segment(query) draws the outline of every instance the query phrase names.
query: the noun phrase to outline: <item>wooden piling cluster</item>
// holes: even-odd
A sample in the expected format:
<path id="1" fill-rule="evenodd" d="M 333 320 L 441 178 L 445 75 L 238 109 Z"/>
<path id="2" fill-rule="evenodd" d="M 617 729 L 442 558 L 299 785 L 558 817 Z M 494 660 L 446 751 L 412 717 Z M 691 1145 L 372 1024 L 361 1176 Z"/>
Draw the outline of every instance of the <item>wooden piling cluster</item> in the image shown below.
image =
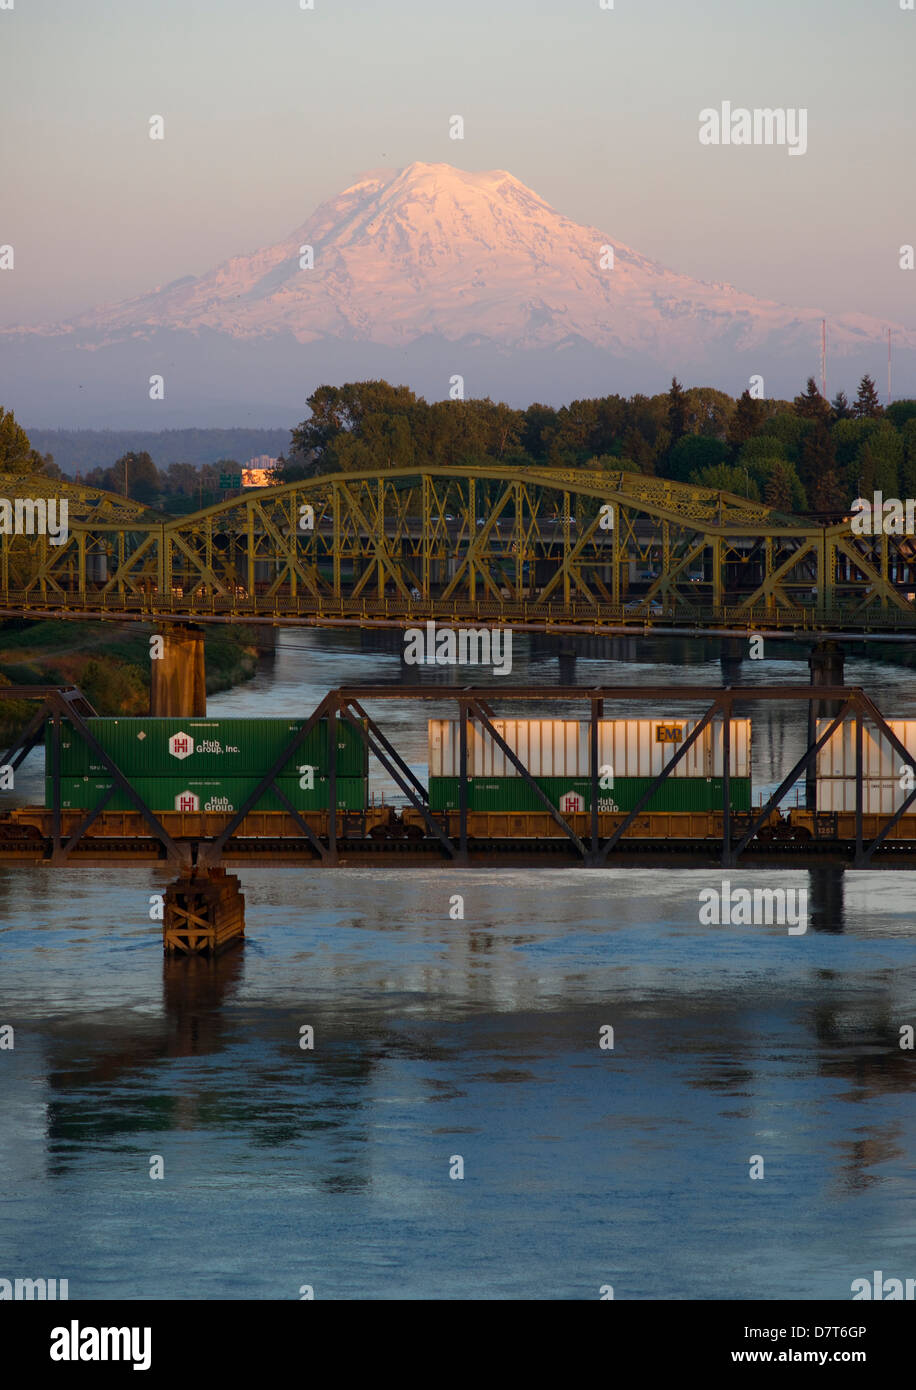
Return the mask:
<path id="1" fill-rule="evenodd" d="M 244 936 L 244 913 L 245 901 L 238 876 L 227 874 L 223 868 L 213 867 L 206 870 L 195 870 L 169 885 L 165 895 L 163 933 L 164 952 L 168 955 L 215 955 L 242 940 Z"/>

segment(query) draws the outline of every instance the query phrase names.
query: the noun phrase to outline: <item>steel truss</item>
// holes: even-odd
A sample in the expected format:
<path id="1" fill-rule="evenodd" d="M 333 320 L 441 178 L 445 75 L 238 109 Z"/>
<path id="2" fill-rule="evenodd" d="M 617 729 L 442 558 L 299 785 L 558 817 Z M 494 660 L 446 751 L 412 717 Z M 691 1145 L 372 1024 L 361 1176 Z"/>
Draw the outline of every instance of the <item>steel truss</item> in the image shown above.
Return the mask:
<path id="1" fill-rule="evenodd" d="M 916 630 L 916 545 L 911 537 L 853 535 L 849 522 L 819 527 L 725 492 L 619 471 L 444 467 L 333 474 L 247 493 L 185 517 L 165 521 L 135 504 L 71 484 L 0 476 L 0 495 L 29 495 L 39 487 L 70 498 L 69 535 L 59 546 L 46 535 L 0 534 L 0 616 L 123 617 L 141 620 L 259 621 L 285 624 L 410 626 L 423 621 L 501 624 L 532 630 L 624 631 L 643 628 L 748 631 L 906 633 Z"/>
<path id="2" fill-rule="evenodd" d="M 589 867 L 606 866 L 626 833 L 709 725 L 720 721 L 723 733 L 721 864 L 735 868 L 795 782 L 814 764 L 819 752 L 845 720 L 855 721 L 855 840 L 849 867 L 872 868 L 874 856 L 916 800 L 915 786 L 898 809 L 879 821 L 876 833 L 867 841 L 863 832 L 863 731 L 866 721 L 882 734 L 906 765 L 912 757 L 863 688 L 839 686 L 701 687 L 679 685 L 666 687 L 461 688 L 384 686 L 338 688 L 322 699 L 240 807 L 216 835 L 177 841 L 98 743 L 86 722 L 95 712 L 76 687 L 14 686 L 15 698 L 42 702 L 0 763 L 15 770 L 42 737 L 46 723 L 51 719 L 50 768 L 52 792 L 50 862 L 63 864 L 92 828 L 116 787 L 126 792 L 167 859 L 201 868 L 218 866 L 232 839 L 266 792 L 276 793 L 320 864 L 338 864 L 341 815 L 337 803 L 336 738 L 329 737 L 327 836 L 321 837 L 284 796 L 278 778 L 310 731 L 322 719 L 344 719 L 353 726 L 423 820 L 427 838 L 450 863 L 468 863 L 467 732 L 473 720 L 494 741 L 570 841 L 579 861 Z M 591 800 L 590 833 L 586 838 L 552 805 L 518 755 L 509 746 L 495 727 L 493 706 L 499 701 L 526 702 L 535 701 L 587 708 L 590 725 Z M 706 705 L 693 730 L 606 840 L 599 833 L 598 724 L 607 701 L 629 702 L 641 712 L 651 706 L 682 707 L 685 703 Z M 735 813 L 730 803 L 732 765 L 729 727 L 736 705 L 773 702 L 836 703 L 839 708 L 819 737 L 810 737 L 807 747 L 765 804 L 756 811 Z M 454 702 L 459 722 L 460 798 L 456 834 L 449 834 L 449 818 L 430 811 L 428 791 L 365 707 L 366 703 L 391 701 Z M 62 836 L 60 753 L 61 721 L 68 720 L 111 774 L 112 788 L 67 837 Z"/>

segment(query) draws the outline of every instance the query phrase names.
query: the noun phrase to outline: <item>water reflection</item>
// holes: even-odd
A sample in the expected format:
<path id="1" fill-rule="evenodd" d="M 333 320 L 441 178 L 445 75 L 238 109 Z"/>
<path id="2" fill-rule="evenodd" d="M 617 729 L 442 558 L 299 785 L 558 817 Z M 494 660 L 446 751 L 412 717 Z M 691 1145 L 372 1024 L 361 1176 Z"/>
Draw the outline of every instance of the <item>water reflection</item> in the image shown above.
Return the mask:
<path id="1" fill-rule="evenodd" d="M 842 933 L 844 928 L 845 874 L 843 868 L 812 868 L 808 873 L 808 930 L 836 934 Z"/>
<path id="2" fill-rule="evenodd" d="M 161 962 L 161 927 L 148 919 L 148 900 L 164 870 L 22 867 L 0 868 L 0 1021 L 17 1024 L 16 1049 L 0 1062 L 0 1171 L 15 1199 L 3 1208 L 4 1236 L 27 1268 L 57 1267 L 81 1296 L 223 1297 L 291 1297 L 307 1281 L 324 1297 L 590 1297 L 605 1278 L 625 1297 L 849 1298 L 849 1280 L 916 1249 L 914 1055 L 899 1048 L 899 1026 L 914 1021 L 914 876 L 901 873 L 781 872 L 779 883 L 808 889 L 809 930 L 698 926 L 697 893 L 711 876 L 689 871 L 244 869 L 249 941 L 215 962 Z M 307 712 L 335 684 L 400 680 L 399 646 L 369 647 L 359 634 L 281 633 L 274 662 L 252 684 L 211 700 L 214 715 Z M 630 644 L 610 657 L 579 652 L 574 676 L 580 684 L 720 683 L 718 651 L 685 642 L 657 650 Z M 757 784 L 799 755 L 805 732 L 804 709 L 754 708 Z M 870 687 L 887 713 L 916 714 L 908 674 L 861 657 L 847 662 L 847 678 Z M 427 708 L 379 704 L 384 729 L 417 766 L 425 762 Z M 512 681 L 555 684 L 559 666 L 517 642 Z M 806 679 L 805 650 L 791 663 L 744 662 L 741 680 Z M 766 1154 L 768 1201 L 747 1198 L 746 1157 Z M 772 872 L 733 870 L 733 885 L 773 886 Z M 465 682 L 466 673 L 413 669 L 409 679 Z M 166 1183 L 149 1183 L 148 1154 L 165 1155 Z M 450 1154 L 465 1155 L 466 1182 L 448 1180 Z M 448 919 L 451 893 L 465 895 L 465 921 Z M 315 1027 L 315 1050 L 299 1049 L 301 1025 Z M 613 1052 L 598 1046 L 605 1024 L 616 1030 Z"/>
<path id="3" fill-rule="evenodd" d="M 170 1026 L 166 1056 L 181 1057 L 204 1055 L 218 1050 L 225 1041 L 224 1004 L 235 995 L 242 981 L 244 969 L 244 945 L 240 945 L 212 959 L 197 957 L 187 959 L 163 958 L 163 1009 Z"/>

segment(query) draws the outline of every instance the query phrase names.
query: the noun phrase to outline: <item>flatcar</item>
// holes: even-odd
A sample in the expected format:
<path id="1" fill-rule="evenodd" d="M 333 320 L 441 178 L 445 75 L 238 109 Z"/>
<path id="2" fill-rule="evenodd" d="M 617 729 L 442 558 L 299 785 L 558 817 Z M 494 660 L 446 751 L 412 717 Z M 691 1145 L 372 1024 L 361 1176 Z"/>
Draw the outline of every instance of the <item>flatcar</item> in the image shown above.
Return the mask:
<path id="1" fill-rule="evenodd" d="M 592 726 L 589 720 L 493 719 L 497 739 L 476 722 L 468 723 L 463 768 L 458 720 L 428 721 L 429 814 L 448 837 L 459 835 L 462 769 L 466 778 L 467 834 L 475 841 L 551 840 L 566 837 L 544 798 L 583 841 L 592 834 Z M 293 720 L 220 720 L 94 719 L 88 722 L 94 736 L 173 838 L 208 838 L 224 829 L 302 724 Z M 287 800 L 318 837 L 328 838 L 330 737 L 334 737 L 339 838 L 420 840 L 430 836 L 426 817 L 413 806 L 395 807 L 369 799 L 368 752 L 359 732 L 343 721 L 317 723 L 276 783 L 284 798 L 265 792 L 235 833 L 242 838 L 301 839 L 301 826 L 285 805 Z M 721 721 L 707 725 L 624 831 L 624 839 L 720 841 L 723 833 L 724 727 Z M 598 720 L 598 833 L 603 840 L 614 833 L 696 728 L 696 720 L 668 717 Z M 756 833 L 760 841 L 852 841 L 856 835 L 855 733 L 846 723 L 827 742 L 817 759 L 817 808 L 771 812 Z M 132 800 L 79 735 L 64 722 L 60 753 L 62 834 L 72 833 L 105 796 L 105 805 L 93 822 L 91 835 L 119 837 L 148 833 Z M 870 731 L 863 739 L 862 832 L 867 840 L 878 834 L 906 796 L 906 765 L 885 734 Z M 752 824 L 752 727 L 750 719 L 732 719 L 729 726 L 730 813 L 735 836 Z M 0 817 L 0 841 L 31 833 L 51 834 L 55 783 L 47 776 L 45 807 L 20 808 Z M 916 765 L 916 720 L 888 722 Z M 916 810 L 901 817 L 890 835 L 892 842 L 916 841 Z M 45 748 L 50 768 L 54 734 L 49 724 Z"/>

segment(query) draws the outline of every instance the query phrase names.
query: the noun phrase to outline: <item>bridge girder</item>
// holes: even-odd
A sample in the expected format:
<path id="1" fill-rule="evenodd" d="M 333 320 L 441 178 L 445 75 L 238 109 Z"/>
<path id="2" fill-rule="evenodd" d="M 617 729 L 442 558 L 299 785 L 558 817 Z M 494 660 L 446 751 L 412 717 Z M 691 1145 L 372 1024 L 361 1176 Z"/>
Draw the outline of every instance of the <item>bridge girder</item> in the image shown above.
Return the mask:
<path id="1" fill-rule="evenodd" d="M 426 615 L 442 620 L 584 622 L 591 628 L 614 622 L 803 627 L 827 620 L 847 627 L 916 627 L 916 548 L 911 537 L 854 536 L 848 523 L 819 527 L 722 491 L 619 471 L 485 467 L 398 469 L 327 475 L 246 493 L 185 517 L 164 519 L 137 505 L 93 489 L 41 479 L 42 495 L 69 497 L 69 534 L 59 546 L 46 534 L 0 534 L 0 603 L 5 613 L 97 614 L 209 618 L 224 614 L 326 623 L 382 613 L 407 625 Z M 0 478 L 0 499 L 36 496 L 34 477 Z"/>

